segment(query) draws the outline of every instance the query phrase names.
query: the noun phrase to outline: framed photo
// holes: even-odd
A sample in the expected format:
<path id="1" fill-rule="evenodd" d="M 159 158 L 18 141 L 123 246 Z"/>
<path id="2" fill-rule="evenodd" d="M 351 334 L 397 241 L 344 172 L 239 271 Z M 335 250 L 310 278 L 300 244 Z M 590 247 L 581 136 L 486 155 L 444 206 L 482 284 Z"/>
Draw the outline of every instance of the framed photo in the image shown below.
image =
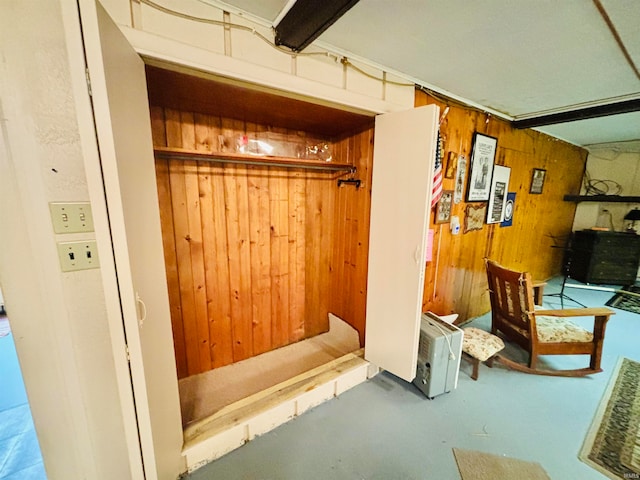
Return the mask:
<path id="1" fill-rule="evenodd" d="M 458 153 L 453 152 L 449 152 L 447 160 L 447 163 L 444 176 L 449 179 L 454 178 L 457 168 Z"/>
<path id="2" fill-rule="evenodd" d="M 471 231 L 478 230 L 482 230 L 486 213 L 486 203 L 476 205 L 467 204 L 465 211 L 464 228 L 463 233 L 467 233 Z"/>
<path id="3" fill-rule="evenodd" d="M 511 169 L 508 167 L 496 165 L 493 173 L 491 191 L 487 213 L 487 224 L 500 223 L 504 220 L 505 214 L 505 209 L 507 198 L 507 194 Z"/>
<path id="4" fill-rule="evenodd" d="M 501 227 L 507 227 L 512 226 L 513 222 L 513 216 L 515 208 L 515 204 L 516 192 L 508 192 L 504 210 L 504 219 L 501 223 Z"/>
<path id="5" fill-rule="evenodd" d="M 434 222 L 438 224 L 448 223 L 450 221 L 452 204 L 453 198 L 453 191 L 449 190 L 444 190 L 440 199 L 436 205 L 436 212 Z"/>
<path id="6" fill-rule="evenodd" d="M 545 182 L 546 170 L 544 169 L 533 169 L 533 172 L 531 181 L 530 192 L 528 193 L 535 194 L 541 194 L 543 190 L 544 180 Z"/>
<path id="7" fill-rule="evenodd" d="M 488 201 L 490 195 L 491 181 L 497 145 L 497 138 L 478 133 L 474 133 L 472 152 L 470 163 L 470 170 L 466 202 L 481 201 Z"/>
<path id="8" fill-rule="evenodd" d="M 464 182 L 466 173 L 467 165 L 467 161 L 465 155 L 459 155 L 457 161 L 457 166 L 455 178 L 454 200 L 454 204 L 459 204 L 462 200 L 464 192 Z"/>

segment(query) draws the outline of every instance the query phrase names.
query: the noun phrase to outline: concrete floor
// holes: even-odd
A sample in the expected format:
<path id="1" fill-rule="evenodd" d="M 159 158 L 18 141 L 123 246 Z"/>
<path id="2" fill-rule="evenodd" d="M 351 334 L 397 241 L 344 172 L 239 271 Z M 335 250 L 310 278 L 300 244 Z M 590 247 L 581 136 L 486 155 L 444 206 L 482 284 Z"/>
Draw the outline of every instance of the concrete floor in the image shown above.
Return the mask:
<path id="1" fill-rule="evenodd" d="M 509 371 L 498 365 L 492 369 L 481 366 L 479 380 L 474 382 L 469 378 L 470 366 L 463 361 L 458 389 L 429 401 L 413 386 L 387 373 L 383 373 L 192 473 L 188 480 L 221 479 L 333 479 L 419 479 L 460 480 L 452 448 L 476 450 L 540 463 L 553 480 L 579 479 L 586 480 L 607 478 L 578 460 L 578 453 L 613 370 L 620 356 L 640 361 L 640 316 L 616 309 L 608 325 L 602 361 L 604 372 L 585 378 L 570 378 L 535 376 Z M 588 306 L 603 306 L 613 293 L 567 288 L 565 293 Z M 587 357 L 571 357 L 547 357 L 548 365 L 563 368 L 586 367 Z M 473 320 L 472 325 L 489 329 L 489 315 Z M 545 307 L 560 308 L 558 297 L 545 297 Z M 558 292 L 559 286 L 557 280 L 547 287 L 546 293 Z M 510 354 L 519 355 L 517 349 L 509 347 Z M 589 319 L 578 319 L 577 323 L 584 323 Z"/>
<path id="2" fill-rule="evenodd" d="M 276 480 L 351 479 L 434 479 L 439 480 L 460 479 L 451 448 L 471 449 L 540 463 L 553 480 L 575 479 L 592 480 L 606 478 L 577 459 L 577 455 L 617 360 L 622 355 L 640 362 L 640 316 L 616 309 L 616 315 L 609 321 L 602 362 L 605 372 L 586 378 L 566 378 L 534 376 L 509 371 L 499 366 L 491 369 L 481 365 L 479 381 L 469 379 L 470 366 L 463 360 L 458 389 L 429 401 L 413 386 L 387 373 L 383 373 L 189 475 L 187 480 L 222 479 L 272 479 Z M 11 335 L 0 338 L 0 480 L 46 479 Z M 588 306 L 603 306 L 612 293 L 567 288 L 564 292 Z M 552 358 L 550 365 L 574 369 L 587 361 L 581 357 Z M 473 320 L 472 325 L 489 329 L 489 315 Z M 551 308 L 559 307 L 558 298 L 545 297 L 545 305 Z M 546 287 L 549 294 L 559 289 L 557 280 Z"/>
<path id="3" fill-rule="evenodd" d="M 0 335 L 0 480 L 47 480 L 29 406 L 11 333 L 5 334 L 7 330 L 6 317 L 0 317 L 3 335 Z"/>

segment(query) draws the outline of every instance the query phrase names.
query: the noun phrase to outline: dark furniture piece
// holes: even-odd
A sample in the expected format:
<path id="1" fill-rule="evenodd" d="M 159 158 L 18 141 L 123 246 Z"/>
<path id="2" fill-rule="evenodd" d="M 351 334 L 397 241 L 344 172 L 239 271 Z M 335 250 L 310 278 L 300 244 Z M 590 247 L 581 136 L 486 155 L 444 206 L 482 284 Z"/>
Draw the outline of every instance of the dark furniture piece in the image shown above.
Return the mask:
<path id="1" fill-rule="evenodd" d="M 632 233 L 586 230 L 575 232 L 571 246 L 572 257 L 569 267 L 569 277 L 584 283 L 608 284 L 617 285 L 631 285 L 635 283 L 640 261 L 640 236 Z"/>

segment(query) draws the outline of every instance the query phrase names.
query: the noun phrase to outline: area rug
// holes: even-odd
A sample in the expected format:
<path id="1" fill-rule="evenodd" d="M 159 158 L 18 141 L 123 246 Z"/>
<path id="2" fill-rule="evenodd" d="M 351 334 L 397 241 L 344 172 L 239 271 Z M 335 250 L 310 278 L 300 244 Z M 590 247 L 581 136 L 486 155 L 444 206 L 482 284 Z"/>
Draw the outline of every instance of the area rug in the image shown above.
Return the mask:
<path id="1" fill-rule="evenodd" d="M 454 448 L 453 450 L 456 461 L 462 480 L 512 480 L 516 479 L 537 480 L 550 480 L 549 476 L 539 463 L 525 461 L 517 459 L 484 453 L 479 451 L 465 450 Z"/>
<path id="2" fill-rule="evenodd" d="M 640 363 L 626 358 L 621 358 L 618 363 L 599 406 L 579 456 L 581 460 L 610 478 L 617 479 L 640 478 Z"/>
<path id="3" fill-rule="evenodd" d="M 622 291 L 628 291 L 637 295 L 618 293 L 606 302 L 606 305 L 616 308 L 629 311 L 635 313 L 640 313 L 640 286 L 631 286 L 623 287 Z"/>

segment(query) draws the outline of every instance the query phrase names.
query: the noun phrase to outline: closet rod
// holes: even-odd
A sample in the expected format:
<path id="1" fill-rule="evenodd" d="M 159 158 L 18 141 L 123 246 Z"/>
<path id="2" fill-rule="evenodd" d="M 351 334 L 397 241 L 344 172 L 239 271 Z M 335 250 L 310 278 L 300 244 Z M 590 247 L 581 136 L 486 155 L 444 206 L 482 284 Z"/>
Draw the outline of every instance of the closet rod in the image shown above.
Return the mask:
<path id="1" fill-rule="evenodd" d="M 156 157 L 163 158 L 181 160 L 186 160 L 207 161 L 221 163 L 230 163 L 262 166 L 296 168 L 332 171 L 348 171 L 352 173 L 356 173 L 356 167 L 349 164 L 308 160 L 301 160 L 284 157 L 248 157 L 242 154 L 226 153 L 204 152 L 173 148 L 157 147 L 153 149 Z"/>

